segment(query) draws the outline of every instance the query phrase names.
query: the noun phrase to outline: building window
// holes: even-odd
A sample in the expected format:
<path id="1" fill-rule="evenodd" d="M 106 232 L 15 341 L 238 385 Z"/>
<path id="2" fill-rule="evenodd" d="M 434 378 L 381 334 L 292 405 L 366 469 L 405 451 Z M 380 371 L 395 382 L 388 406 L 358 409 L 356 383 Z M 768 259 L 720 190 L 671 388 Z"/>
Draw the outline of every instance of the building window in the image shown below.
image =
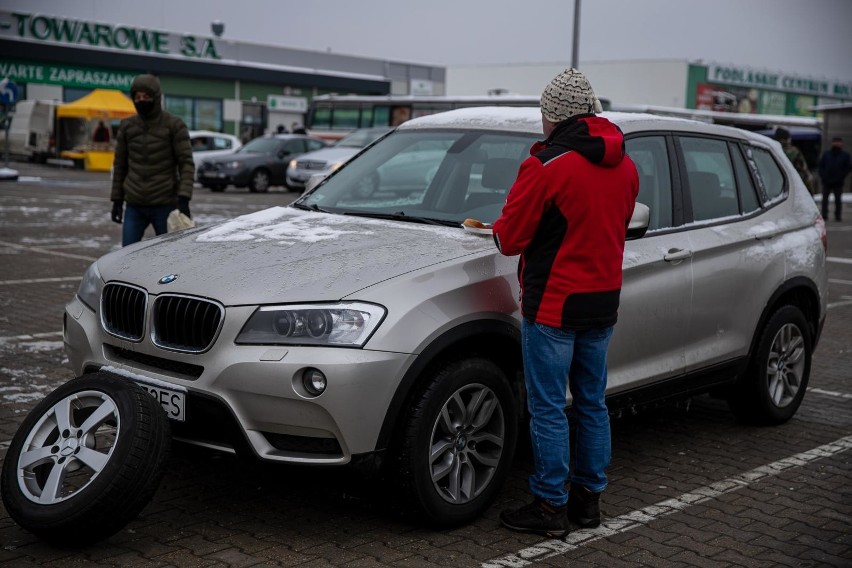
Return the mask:
<path id="1" fill-rule="evenodd" d="M 182 119 L 190 130 L 208 130 L 223 131 L 222 108 L 222 102 L 218 100 L 185 97 L 165 96 L 165 109 L 169 112 Z"/>
<path id="2" fill-rule="evenodd" d="M 193 128 L 197 130 L 206 130 L 221 131 L 223 126 L 222 113 L 222 102 L 219 100 L 205 99 L 196 99 L 195 102 Z"/>

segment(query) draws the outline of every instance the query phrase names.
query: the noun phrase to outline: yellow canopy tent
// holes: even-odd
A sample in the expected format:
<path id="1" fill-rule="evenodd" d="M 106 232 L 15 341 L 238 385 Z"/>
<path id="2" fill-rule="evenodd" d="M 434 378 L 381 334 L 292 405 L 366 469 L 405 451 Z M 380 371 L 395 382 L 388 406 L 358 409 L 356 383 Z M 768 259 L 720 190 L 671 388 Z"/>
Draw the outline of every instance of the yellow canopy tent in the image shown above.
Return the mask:
<path id="1" fill-rule="evenodd" d="M 109 143 L 91 143 L 92 123 L 115 121 L 134 115 L 136 111 L 131 100 L 119 90 L 96 89 L 87 95 L 75 101 L 58 106 L 56 112 L 57 118 L 60 122 L 64 119 L 76 122 L 81 130 L 73 141 L 73 149 L 61 152 L 62 157 L 69 158 L 82 165 L 88 170 L 110 171 L 114 157 L 113 146 Z"/>

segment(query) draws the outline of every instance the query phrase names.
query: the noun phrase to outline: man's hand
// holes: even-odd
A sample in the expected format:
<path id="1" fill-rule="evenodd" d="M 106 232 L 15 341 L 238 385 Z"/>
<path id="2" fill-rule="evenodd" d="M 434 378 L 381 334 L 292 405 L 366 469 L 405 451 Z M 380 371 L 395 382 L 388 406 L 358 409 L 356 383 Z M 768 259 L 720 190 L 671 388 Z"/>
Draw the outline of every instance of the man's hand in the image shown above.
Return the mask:
<path id="1" fill-rule="evenodd" d="M 177 207 L 179 211 L 191 219 L 191 217 L 189 206 L 189 200 L 187 197 L 179 196 L 178 199 L 178 205 Z"/>
<path id="2" fill-rule="evenodd" d="M 111 216 L 112 221 L 116 223 L 121 224 L 123 219 L 123 200 L 114 200 L 112 209 Z"/>

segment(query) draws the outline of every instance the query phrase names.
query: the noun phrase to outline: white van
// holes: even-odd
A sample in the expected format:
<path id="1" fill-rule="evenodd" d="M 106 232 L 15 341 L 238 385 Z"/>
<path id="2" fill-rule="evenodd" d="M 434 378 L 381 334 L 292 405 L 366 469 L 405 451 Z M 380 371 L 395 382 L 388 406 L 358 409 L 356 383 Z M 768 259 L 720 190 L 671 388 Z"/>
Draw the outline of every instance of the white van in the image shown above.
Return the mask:
<path id="1" fill-rule="evenodd" d="M 9 129 L 9 155 L 22 156 L 30 160 L 43 162 L 50 157 L 55 157 L 56 151 L 54 139 L 55 109 L 61 101 L 49 100 L 22 100 L 16 104 Z"/>

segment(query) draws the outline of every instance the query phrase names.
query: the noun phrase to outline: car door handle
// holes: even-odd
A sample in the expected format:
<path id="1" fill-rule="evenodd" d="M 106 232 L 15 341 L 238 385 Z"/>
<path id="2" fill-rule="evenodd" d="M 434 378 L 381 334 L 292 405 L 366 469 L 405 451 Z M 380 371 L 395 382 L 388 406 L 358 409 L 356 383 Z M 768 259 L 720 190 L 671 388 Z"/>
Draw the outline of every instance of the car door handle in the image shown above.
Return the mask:
<path id="1" fill-rule="evenodd" d="M 664 255 L 664 260 L 667 262 L 678 262 L 684 260 L 693 256 L 692 250 L 672 248 L 674 249 L 670 249 L 666 255 Z"/>
<path id="2" fill-rule="evenodd" d="M 781 232 L 777 230 L 772 230 L 770 231 L 765 231 L 755 234 L 754 236 L 756 240 L 768 240 L 774 238 Z"/>

